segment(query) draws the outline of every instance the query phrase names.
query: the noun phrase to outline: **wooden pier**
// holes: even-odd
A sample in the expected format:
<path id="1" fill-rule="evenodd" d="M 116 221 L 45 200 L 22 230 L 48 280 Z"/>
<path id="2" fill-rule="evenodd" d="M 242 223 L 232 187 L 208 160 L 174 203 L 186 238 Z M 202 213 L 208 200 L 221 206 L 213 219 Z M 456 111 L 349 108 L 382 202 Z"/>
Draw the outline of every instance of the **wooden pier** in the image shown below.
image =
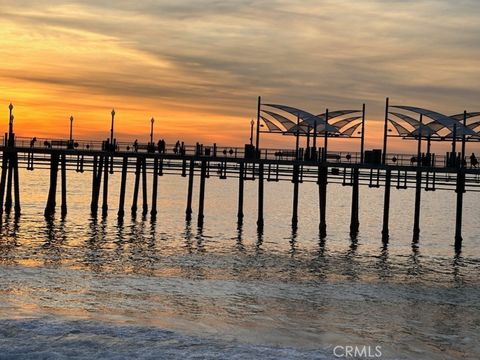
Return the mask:
<path id="1" fill-rule="evenodd" d="M 320 239 L 327 237 L 327 189 L 329 183 L 338 183 L 351 188 L 350 236 L 355 239 L 360 230 L 359 195 L 361 186 L 384 189 L 383 222 L 381 227 L 382 241 L 387 245 L 390 234 L 389 228 L 391 188 L 396 185 L 397 190 L 415 188 L 415 194 L 412 245 L 420 240 L 421 220 L 421 191 L 455 191 L 457 195 L 454 239 L 455 251 L 461 251 L 463 198 L 465 191 L 480 191 L 480 169 L 467 167 L 465 160 L 466 133 L 473 132 L 466 127 L 467 116 L 476 116 L 480 113 L 460 114 L 450 117 L 431 112 L 438 122 L 454 123 L 452 151 L 443 157 L 430 153 L 431 129 L 427 131 L 428 149 L 425 157 L 421 152 L 422 131 L 426 125 L 421 122 L 424 109 L 398 106 L 421 114 L 419 122 L 402 114 L 390 112 L 387 97 L 386 106 L 383 150 L 364 151 L 365 105 L 360 115 L 336 122 L 344 125 L 361 118 L 361 122 L 338 134 L 352 138 L 355 129 L 361 126 L 361 152 L 336 152 L 327 150 L 328 127 L 335 129 L 329 122 L 329 116 L 349 114 L 358 110 L 342 110 L 314 116 L 313 128 L 317 129 L 318 121 L 323 121 L 324 141 L 323 147 L 317 147 L 317 131 L 313 135 L 313 146 L 310 146 L 310 122 L 304 134 L 307 138 L 305 150 L 299 147 L 300 125 L 300 113 L 305 114 L 311 123 L 311 114 L 298 109 L 277 105 L 269 105 L 298 115 L 296 125 L 289 122 L 287 130 L 282 130 L 267 119 L 261 118 L 276 132 L 296 136 L 296 150 L 259 148 L 260 101 L 259 97 L 256 142 L 253 146 L 253 120 L 251 126 L 250 143 L 241 148 L 199 144 L 192 146 L 181 144 L 170 145 L 153 142 L 153 117 L 151 121 L 150 141 L 146 144 L 117 142 L 113 133 L 115 111 L 112 110 L 110 138 L 103 141 L 74 140 L 72 134 L 73 117 L 70 118 L 70 136 L 69 140 L 26 138 L 15 137 L 11 104 L 9 130 L 1 142 L 0 213 L 13 211 L 16 216 L 21 215 L 20 170 L 49 169 L 49 186 L 44 213 L 47 218 L 53 216 L 57 209 L 57 190 L 59 169 L 61 192 L 60 215 L 67 216 L 67 171 L 88 172 L 92 173 L 90 213 L 97 217 L 101 198 L 101 217 L 109 216 L 109 191 L 119 191 L 118 220 L 122 221 L 125 215 L 127 177 L 134 175 L 133 196 L 130 209 L 133 218 L 137 215 L 140 190 L 141 194 L 141 214 L 155 219 L 157 215 L 159 177 L 170 175 L 188 177 L 185 216 L 186 221 L 191 221 L 194 212 L 193 199 L 194 176 L 200 177 L 197 217 L 197 225 L 202 228 L 205 218 L 206 180 L 213 175 L 221 179 L 238 179 L 238 202 L 237 221 L 240 226 L 246 220 L 244 211 L 245 181 L 258 182 L 256 223 L 260 234 L 264 226 L 264 192 L 265 182 L 291 181 L 292 185 L 292 229 L 296 231 L 298 224 L 299 193 L 303 182 L 316 182 L 318 187 L 319 231 Z M 391 114 L 405 118 L 416 130 L 403 134 L 404 138 L 418 139 L 417 155 L 386 154 L 388 121 L 392 122 L 401 133 L 407 130 L 387 117 Z M 120 189 L 112 189 L 108 178 L 115 172 L 121 172 Z M 462 142 L 461 153 L 454 150 L 459 131 Z M 265 111 L 285 123 L 290 120 L 270 111 Z M 152 177 L 150 193 L 147 187 L 147 177 Z M 454 118 L 463 117 L 463 126 Z"/>
<path id="2" fill-rule="evenodd" d="M 326 161 L 279 158 L 281 150 L 262 149 L 258 157 L 248 158 L 241 148 L 216 148 L 213 154 L 213 146 L 201 148 L 186 146 L 183 152 L 175 154 L 171 151 L 160 152 L 148 149 L 135 151 L 124 144 L 113 150 L 109 148 L 109 143 L 80 142 L 76 148 L 70 149 L 59 141 L 57 146 L 52 146 L 53 140 L 45 140 L 38 146 L 26 146 L 26 140 L 6 138 L 0 149 L 2 157 L 2 170 L 0 182 L 0 212 L 13 210 L 16 215 L 21 214 L 19 167 L 31 171 L 38 169 L 49 169 L 49 191 L 46 195 L 45 216 L 53 216 L 57 209 L 57 198 L 58 174 L 60 169 L 61 202 L 60 207 L 61 216 L 67 216 L 67 171 L 91 172 L 91 212 L 95 217 L 100 210 L 102 216 L 109 216 L 109 191 L 119 191 L 119 200 L 117 216 L 121 221 L 125 214 L 127 176 L 134 176 L 133 196 L 130 209 L 133 217 L 137 215 L 139 196 L 141 191 L 141 212 L 144 217 L 149 213 L 153 219 L 157 213 L 157 198 L 159 177 L 169 175 L 188 177 L 185 214 L 187 222 L 191 220 L 194 210 L 192 199 L 195 176 L 200 177 L 197 222 L 198 226 L 203 226 L 205 215 L 206 182 L 211 175 L 223 179 L 238 179 L 238 205 L 237 220 L 240 224 L 246 219 L 243 209 L 244 181 L 256 181 L 258 185 L 257 227 L 261 231 L 264 225 L 264 191 L 265 181 L 292 181 L 292 228 L 296 228 L 298 224 L 299 191 L 303 182 L 316 182 L 318 186 L 319 206 L 319 233 L 322 238 L 327 237 L 327 188 L 329 183 L 338 183 L 352 189 L 350 232 L 353 239 L 361 229 L 359 215 L 359 194 L 361 186 L 384 189 L 383 223 L 381 229 L 383 242 L 389 242 L 389 221 L 390 195 L 392 184 L 398 189 L 415 188 L 415 207 L 413 223 L 413 243 L 419 240 L 421 224 L 420 209 L 422 191 L 448 190 L 457 192 L 455 227 L 454 237 L 456 250 L 460 250 L 462 243 L 462 217 L 463 195 L 466 191 L 480 191 L 480 171 L 474 168 L 441 166 L 443 161 L 438 157 L 435 166 L 410 165 L 409 156 L 386 154 L 387 165 L 362 163 L 358 153 L 336 153 L 335 161 Z M 121 172 L 120 189 L 110 189 L 109 176 L 115 172 Z M 152 188 L 147 190 L 147 177 L 151 177 Z M 395 164 L 390 160 L 395 157 Z M 102 202 L 99 210 L 100 197 Z"/>

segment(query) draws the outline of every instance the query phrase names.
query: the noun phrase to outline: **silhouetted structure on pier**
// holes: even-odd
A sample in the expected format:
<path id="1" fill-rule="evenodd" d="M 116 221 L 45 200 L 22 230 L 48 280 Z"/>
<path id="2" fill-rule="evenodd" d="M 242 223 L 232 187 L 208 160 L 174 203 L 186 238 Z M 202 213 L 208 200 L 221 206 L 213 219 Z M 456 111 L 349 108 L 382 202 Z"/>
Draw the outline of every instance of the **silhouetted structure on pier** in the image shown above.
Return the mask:
<path id="1" fill-rule="evenodd" d="M 206 180 L 213 172 L 221 179 L 238 178 L 238 203 L 237 220 L 240 225 L 244 220 L 244 181 L 254 180 L 258 182 L 257 226 L 260 232 L 264 225 L 264 181 L 289 181 L 293 182 L 292 228 L 297 229 L 300 183 L 311 180 L 318 184 L 320 238 L 327 236 L 327 183 L 335 182 L 352 188 L 350 234 L 354 239 L 359 231 L 359 186 L 384 187 L 382 238 L 386 244 L 389 238 L 390 193 L 393 180 L 397 189 L 415 188 L 413 243 L 419 241 L 421 190 L 453 189 L 457 192 L 455 234 L 455 248 L 460 251 L 462 243 L 462 217 L 463 195 L 466 190 L 479 191 L 479 169 L 466 167 L 465 156 L 466 141 L 479 141 L 474 124 L 467 124 L 467 120 L 480 114 L 467 112 L 449 117 L 420 108 L 396 106 L 394 112 L 386 101 L 383 150 L 364 150 L 365 116 L 365 105 L 359 110 L 326 111 L 322 114 L 315 115 L 299 109 L 277 104 L 264 105 L 269 109 L 264 110 L 259 97 L 255 145 L 253 147 L 253 121 L 250 130 L 250 143 L 241 148 L 178 144 L 174 147 L 162 145 L 158 149 L 154 141 L 152 117 L 149 144 L 130 144 L 118 142 L 114 136 L 115 110 L 111 112 L 110 137 L 102 142 L 74 140 L 72 131 L 73 117 L 70 118 L 70 135 L 68 140 L 27 139 L 15 137 L 13 130 L 13 105 L 9 106 L 9 128 L 2 145 L 2 169 L 0 185 L 0 212 L 11 211 L 13 197 L 15 214 L 20 215 L 20 190 L 18 169 L 23 166 L 28 170 L 48 167 L 50 171 L 49 189 L 44 213 L 48 218 L 55 213 L 59 167 L 61 180 L 61 216 L 67 215 L 67 171 L 92 172 L 91 214 L 97 216 L 101 194 L 101 215 L 108 216 L 109 175 L 121 171 L 120 192 L 117 216 L 120 221 L 125 215 L 125 198 L 128 173 L 134 175 L 134 185 L 131 209 L 132 217 L 137 214 L 140 189 L 142 193 L 141 206 L 143 216 L 147 216 L 149 208 L 148 198 L 151 194 L 150 217 L 155 218 L 157 213 L 159 178 L 165 174 L 177 174 L 188 179 L 186 209 L 186 220 L 191 222 L 193 211 L 192 199 L 195 175 L 200 177 L 197 222 L 202 227 L 205 217 Z M 260 148 L 260 134 L 266 132 L 295 136 L 296 145 L 294 150 Z M 413 156 L 386 154 L 389 135 L 417 141 L 417 154 Z M 332 152 L 327 150 L 329 137 L 360 139 L 360 152 Z M 452 140 L 452 152 L 443 157 L 430 153 L 430 141 Z M 306 149 L 300 148 L 298 139 L 302 136 L 306 137 Z M 427 153 L 422 153 L 422 140 L 427 140 Z M 419 115 L 419 121 L 406 114 L 405 110 Z M 147 188 L 147 176 L 152 177 L 150 194 Z M 317 147 L 318 137 L 323 137 L 323 147 Z M 461 141 L 461 153 L 456 151 L 456 141 Z M 289 119 L 288 114 L 294 116 L 295 120 Z M 392 129 L 397 134 L 388 134 Z"/>

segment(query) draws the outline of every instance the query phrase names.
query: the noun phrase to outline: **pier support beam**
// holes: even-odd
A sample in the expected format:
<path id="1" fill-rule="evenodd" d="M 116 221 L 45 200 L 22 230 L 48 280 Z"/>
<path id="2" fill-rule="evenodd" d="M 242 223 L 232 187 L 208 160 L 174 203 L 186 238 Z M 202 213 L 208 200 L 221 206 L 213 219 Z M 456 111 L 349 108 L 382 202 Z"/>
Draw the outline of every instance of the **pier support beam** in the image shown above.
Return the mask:
<path id="1" fill-rule="evenodd" d="M 108 213 L 108 198 L 109 168 L 109 160 L 110 160 L 108 156 L 106 156 L 104 162 L 105 160 L 104 173 L 103 189 L 102 210 L 102 217 L 106 217 Z M 112 161 L 113 163 L 113 159 L 112 157 Z"/>
<path id="2" fill-rule="evenodd" d="M 6 191 L 5 208 L 5 212 L 9 213 L 11 209 L 12 205 L 12 192 L 13 172 L 13 166 L 12 155 L 8 153 L 8 163 L 7 186 Z"/>
<path id="3" fill-rule="evenodd" d="M 139 190 L 140 179 L 141 169 L 141 160 L 138 156 L 136 162 L 135 178 L 134 185 L 133 199 L 132 201 L 131 212 L 132 216 L 135 216 L 137 211 L 138 196 Z"/>
<path id="4" fill-rule="evenodd" d="M 202 160 L 201 167 L 200 185 L 199 192 L 199 206 L 197 223 L 198 227 L 202 227 L 203 226 L 204 216 L 204 205 L 205 187 L 206 169 L 207 165 L 205 160 Z"/>
<path id="5" fill-rule="evenodd" d="M 142 199 L 143 197 L 142 206 L 142 215 L 145 216 L 148 214 L 148 201 L 147 196 L 148 198 L 147 185 L 147 181 L 146 162 L 146 158 L 143 158 L 142 161 Z"/>
<path id="6" fill-rule="evenodd" d="M 293 199 L 292 220 L 292 227 L 293 229 L 297 229 L 298 223 L 298 208 L 299 186 L 299 166 L 298 164 L 294 164 L 293 169 L 293 174 L 292 181 L 294 185 L 293 194 Z"/>
<path id="7" fill-rule="evenodd" d="M 0 215 L 3 214 L 3 202 L 5 194 L 5 190 L 7 174 L 8 166 L 8 159 L 7 154 L 4 150 L 2 158 L 2 165 L 0 181 Z"/>
<path id="8" fill-rule="evenodd" d="M 64 217 L 67 215 L 67 190 L 66 169 L 66 155 L 62 153 L 61 158 L 61 216 Z"/>
<path id="9" fill-rule="evenodd" d="M 95 155 L 93 156 L 92 175 L 92 185 L 91 204 L 91 211 L 93 214 L 94 210 L 94 203 L 96 187 L 97 172 L 98 160 L 97 155 Z"/>
<path id="10" fill-rule="evenodd" d="M 94 162 L 93 177 L 92 194 L 91 211 L 93 216 L 97 215 L 99 197 L 100 191 L 101 181 L 103 169 L 103 160 L 104 162 L 103 156 L 100 156 L 99 160 L 98 161 L 98 168 L 96 165 L 96 157 L 95 155 Z"/>
<path id="11" fill-rule="evenodd" d="M 462 227 L 463 205 L 463 195 L 465 191 L 465 172 L 463 168 L 457 173 L 456 194 L 457 194 L 456 205 L 456 214 L 455 237 L 455 249 L 458 253 L 461 249 L 462 245 Z"/>
<path id="12" fill-rule="evenodd" d="M 155 218 L 157 214 L 157 202 L 158 182 L 158 173 L 159 161 L 158 157 L 155 157 L 154 160 L 152 179 L 152 202 L 151 209 L 150 213 L 152 218 Z"/>
<path id="13" fill-rule="evenodd" d="M 352 196 L 351 218 L 350 229 L 350 236 L 355 239 L 359 230 L 359 168 L 353 169 Z"/>
<path id="14" fill-rule="evenodd" d="M 390 202 L 391 180 L 391 169 L 388 168 L 386 171 L 385 184 L 384 202 L 383 217 L 382 237 L 382 241 L 384 244 L 388 243 L 389 237 L 389 216 Z"/>
<path id="15" fill-rule="evenodd" d="M 126 192 L 126 183 L 128 167 L 128 157 L 124 155 L 123 160 L 122 167 L 121 182 L 119 198 L 119 207 L 117 215 L 119 219 L 123 219 L 124 215 L 125 194 Z"/>
<path id="16" fill-rule="evenodd" d="M 417 243 L 419 239 L 420 231 L 420 219 L 421 197 L 421 190 L 422 174 L 421 170 L 417 170 L 416 173 L 416 181 L 415 196 L 414 215 L 413 238 L 413 243 Z"/>
<path id="17" fill-rule="evenodd" d="M 319 197 L 320 223 L 319 227 L 320 237 L 322 239 L 326 237 L 326 201 L 327 189 L 328 167 L 325 165 L 319 165 L 318 171 L 318 175 Z"/>
<path id="18" fill-rule="evenodd" d="M 14 206 L 15 216 L 19 216 L 21 211 L 20 200 L 20 193 L 19 180 L 18 159 L 18 153 L 16 152 L 12 154 L 13 165 L 13 169 L 14 173 L 13 172 L 14 182 L 14 189 L 15 201 Z"/>
<path id="19" fill-rule="evenodd" d="M 259 231 L 263 230 L 264 224 L 263 208 L 264 206 L 264 165 L 263 163 L 259 163 L 258 170 L 258 211 L 257 224 L 257 228 Z"/>
<path id="20" fill-rule="evenodd" d="M 191 221 L 192 215 L 192 200 L 193 192 L 194 172 L 194 167 L 195 163 L 193 159 L 191 160 L 190 161 L 189 171 L 188 184 L 187 201 L 186 214 L 186 221 Z"/>
<path id="21" fill-rule="evenodd" d="M 244 163 L 240 161 L 239 168 L 239 183 L 238 204 L 238 210 L 237 215 L 238 223 L 240 226 L 243 222 L 244 213 L 243 215 L 244 192 Z"/>
<path id="22" fill-rule="evenodd" d="M 48 197 L 46 206 L 44 212 L 45 217 L 51 216 L 55 213 L 56 201 L 57 181 L 59 156 L 56 152 L 51 154 L 50 165 L 50 180 Z"/>

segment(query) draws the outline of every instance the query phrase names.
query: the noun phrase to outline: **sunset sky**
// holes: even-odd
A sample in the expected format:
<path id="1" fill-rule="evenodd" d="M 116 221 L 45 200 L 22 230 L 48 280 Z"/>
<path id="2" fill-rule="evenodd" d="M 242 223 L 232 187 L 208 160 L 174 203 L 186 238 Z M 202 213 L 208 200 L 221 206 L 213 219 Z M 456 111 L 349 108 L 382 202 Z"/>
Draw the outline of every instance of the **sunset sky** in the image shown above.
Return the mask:
<path id="1" fill-rule="evenodd" d="M 7 130 L 9 101 L 14 102 L 16 133 L 21 136 L 45 136 L 66 137 L 68 133 L 68 117 L 75 116 L 75 138 L 107 138 L 109 129 L 111 108 L 116 108 L 116 138 L 147 140 L 151 116 L 156 117 L 155 130 L 170 143 L 180 139 L 190 143 L 197 141 L 225 145 L 241 145 L 249 141 L 249 120 L 256 114 L 256 96 L 261 95 L 265 101 L 300 107 L 314 113 L 322 113 L 324 109 L 359 108 L 364 101 L 367 105 L 367 147 L 379 147 L 385 99 L 389 95 L 391 103 L 425 107 L 447 114 L 480 110 L 480 2 L 476 0 L 414 0 L 333 0 L 329 1 L 257 0 L 200 0 L 90 1 L 32 0 L 0 1 L 0 118 Z M 269 135 L 264 138 L 263 145 L 280 146 L 293 142 L 291 138 Z M 402 145 L 398 142 L 391 146 L 398 150 Z"/>

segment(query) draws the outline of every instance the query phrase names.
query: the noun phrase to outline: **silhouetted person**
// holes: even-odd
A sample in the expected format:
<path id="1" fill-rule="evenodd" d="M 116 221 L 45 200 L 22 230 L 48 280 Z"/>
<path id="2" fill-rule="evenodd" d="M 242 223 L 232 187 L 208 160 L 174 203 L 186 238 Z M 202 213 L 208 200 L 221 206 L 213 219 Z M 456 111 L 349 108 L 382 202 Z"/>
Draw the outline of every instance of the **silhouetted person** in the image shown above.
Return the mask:
<path id="1" fill-rule="evenodd" d="M 473 168 L 477 168 L 478 162 L 478 161 L 474 153 L 472 153 L 470 157 L 470 161 L 472 169 Z"/>
<path id="2" fill-rule="evenodd" d="M 133 144 L 134 151 L 137 152 L 138 150 L 138 141 L 136 138 Z"/>

